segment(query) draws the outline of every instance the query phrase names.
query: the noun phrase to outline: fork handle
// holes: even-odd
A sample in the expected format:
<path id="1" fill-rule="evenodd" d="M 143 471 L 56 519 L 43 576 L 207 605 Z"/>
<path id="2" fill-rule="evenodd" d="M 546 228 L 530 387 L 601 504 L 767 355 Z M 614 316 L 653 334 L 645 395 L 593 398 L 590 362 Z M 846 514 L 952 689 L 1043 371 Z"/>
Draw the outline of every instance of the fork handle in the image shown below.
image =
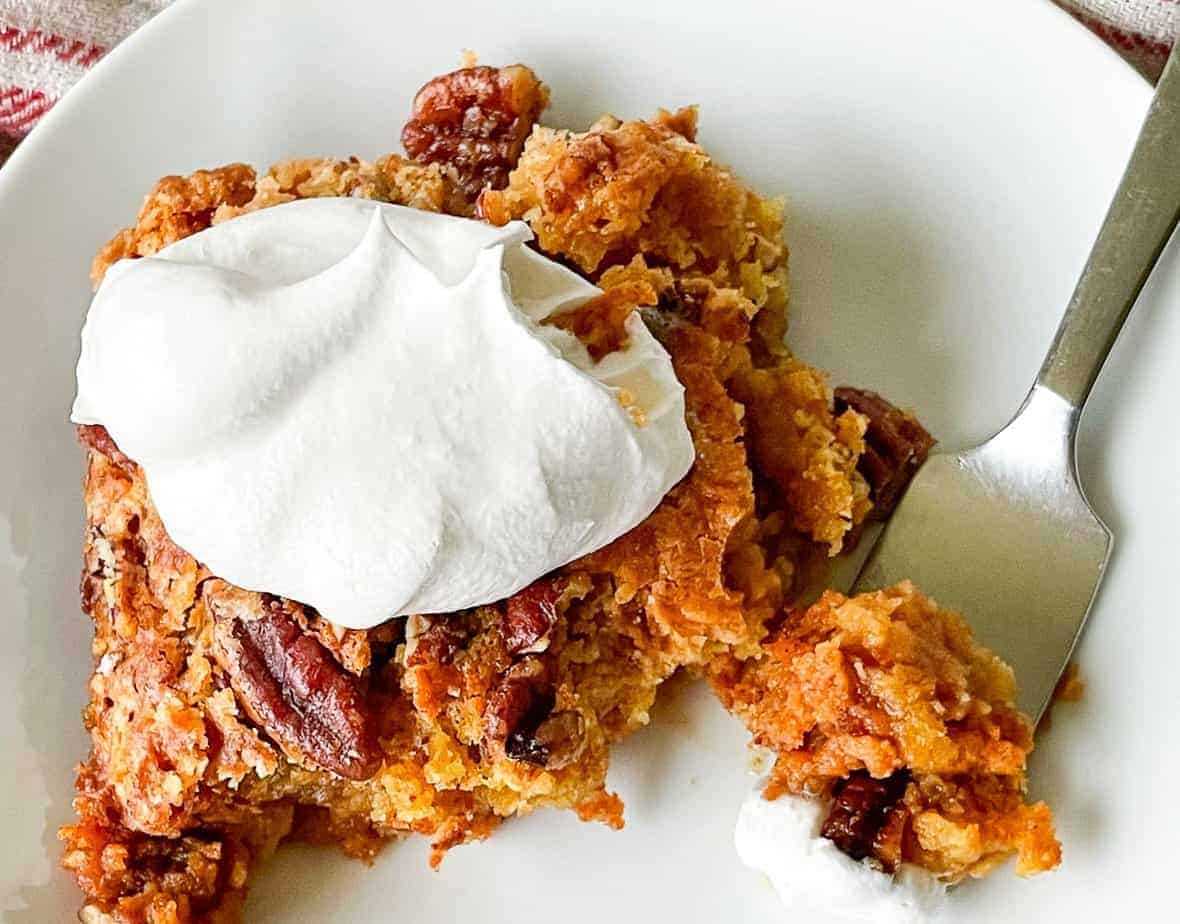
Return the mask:
<path id="1" fill-rule="evenodd" d="M 1051 390 L 1080 411 L 1122 326 L 1180 218 L 1180 52 L 1174 49 L 1165 67 L 1128 164 L 1036 381 L 1038 385 Z"/>

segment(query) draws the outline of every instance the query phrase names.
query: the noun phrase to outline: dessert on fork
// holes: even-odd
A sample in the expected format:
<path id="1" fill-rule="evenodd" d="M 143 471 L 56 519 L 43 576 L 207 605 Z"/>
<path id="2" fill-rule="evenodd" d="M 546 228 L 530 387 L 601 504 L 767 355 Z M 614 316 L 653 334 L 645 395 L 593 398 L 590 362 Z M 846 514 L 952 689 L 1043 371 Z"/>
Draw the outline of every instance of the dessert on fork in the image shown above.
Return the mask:
<path id="1" fill-rule="evenodd" d="M 766 785 L 743 810 L 746 854 L 780 880 L 775 838 L 827 844 L 830 855 L 799 859 L 800 876 L 818 861 L 902 889 L 903 871 L 928 877 L 929 892 L 1017 855 L 1020 874 L 1049 870 L 1060 860 L 1048 809 L 1023 797 L 1031 723 L 1015 709 L 1012 672 L 973 641 L 967 624 L 905 584 L 849 599 L 831 591 L 809 608 L 795 605 L 801 587 L 890 507 L 933 443 L 916 419 L 867 390 L 838 388 L 787 348 L 787 257 L 779 202 L 761 197 L 696 143 L 696 110 L 661 111 L 648 121 L 603 118 L 583 132 L 541 125 L 549 93 L 527 66 L 462 68 L 420 89 L 402 136 L 407 156 L 282 161 L 261 175 L 241 163 L 159 180 L 136 219 L 97 255 L 74 417 L 87 452 L 83 608 L 96 625 L 86 720 L 92 747 L 77 776 L 77 821 L 63 829 L 64 861 L 85 894 L 83 921 L 129 924 L 240 921 L 251 870 L 286 839 L 326 844 L 365 860 L 404 835 L 429 837 L 435 866 L 453 846 L 487 837 L 510 816 L 555 806 L 618 829 L 625 807 L 606 782 L 612 744 L 647 723 L 660 684 L 682 669 L 700 675 L 776 759 Z"/>

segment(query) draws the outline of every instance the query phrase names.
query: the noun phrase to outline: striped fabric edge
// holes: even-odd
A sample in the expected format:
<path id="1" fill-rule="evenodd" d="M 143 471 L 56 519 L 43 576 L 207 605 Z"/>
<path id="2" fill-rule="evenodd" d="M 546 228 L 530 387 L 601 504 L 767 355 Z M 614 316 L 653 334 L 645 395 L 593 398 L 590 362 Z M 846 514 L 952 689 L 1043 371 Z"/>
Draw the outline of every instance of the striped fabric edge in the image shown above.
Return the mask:
<path id="1" fill-rule="evenodd" d="M 15 141 L 25 135 L 48 109 L 56 102 L 56 97 L 51 96 L 40 90 L 21 87 L 0 87 L 0 136 L 7 136 Z"/>
<path id="2" fill-rule="evenodd" d="M 106 52 L 106 48 L 58 35 L 35 30 L 27 32 L 13 27 L 0 25 L 0 86 L 36 88 L 51 96 L 60 97 L 88 71 Z"/>
<path id="3" fill-rule="evenodd" d="M 92 66 L 107 50 L 105 45 L 93 44 L 79 39 L 37 29 L 23 29 L 0 21 L 0 50 L 9 53 L 32 52 L 51 56 L 60 62 L 77 64 L 83 67 Z"/>
<path id="4" fill-rule="evenodd" d="M 110 48 L 168 5 L 171 0 L 85 0 L 72 2 L 36 0 L 4 0 L 0 5 L 0 21 L 24 32 L 39 31 L 54 35 L 66 36 L 87 44 Z"/>
<path id="5" fill-rule="evenodd" d="M 1163 0 L 1160 5 L 1163 17 L 1154 16 L 1149 24 L 1152 28 L 1153 34 L 1133 28 L 1131 22 L 1126 29 L 1100 13 L 1097 7 L 1087 8 L 1072 2 L 1061 2 L 1057 3 L 1077 20 L 1114 49 L 1152 83 L 1158 80 L 1173 44 L 1165 38 L 1167 33 L 1180 31 L 1180 5 L 1174 0 Z"/>

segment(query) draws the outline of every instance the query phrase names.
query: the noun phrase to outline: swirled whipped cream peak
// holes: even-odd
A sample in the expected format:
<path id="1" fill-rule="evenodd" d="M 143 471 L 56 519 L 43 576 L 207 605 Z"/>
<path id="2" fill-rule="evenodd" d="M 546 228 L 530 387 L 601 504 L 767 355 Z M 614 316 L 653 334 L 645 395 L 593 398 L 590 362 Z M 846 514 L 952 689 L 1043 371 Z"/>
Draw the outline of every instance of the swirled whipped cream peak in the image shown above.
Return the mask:
<path id="1" fill-rule="evenodd" d="M 572 334 L 539 322 L 592 300 L 601 290 L 526 246 L 532 232 L 520 221 L 502 227 L 357 199 L 327 198 L 288 203 L 236 218 L 173 244 L 152 257 L 115 263 L 93 299 L 84 327 L 72 421 L 105 426 L 123 452 L 142 466 L 154 504 L 171 538 L 218 575 L 238 585 L 299 600 L 339 625 L 365 629 L 402 613 L 446 613 L 502 599 L 563 564 L 604 546 L 643 521 L 693 464 L 694 449 L 685 421 L 683 391 L 667 354 L 634 313 L 626 323 L 626 345 L 595 362 Z"/>

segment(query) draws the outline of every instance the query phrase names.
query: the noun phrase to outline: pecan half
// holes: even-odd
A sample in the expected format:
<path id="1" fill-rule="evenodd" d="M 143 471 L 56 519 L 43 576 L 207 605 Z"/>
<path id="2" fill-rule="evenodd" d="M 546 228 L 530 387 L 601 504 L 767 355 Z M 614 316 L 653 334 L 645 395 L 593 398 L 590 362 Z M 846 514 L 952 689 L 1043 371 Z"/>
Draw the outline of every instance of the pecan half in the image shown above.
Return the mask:
<path id="1" fill-rule="evenodd" d="M 507 651 L 513 655 L 544 652 L 549 647 L 549 636 L 558 619 L 557 603 L 566 587 L 565 578 L 540 579 L 508 599 L 501 626 Z"/>
<path id="2" fill-rule="evenodd" d="M 215 578 L 203 583 L 203 599 L 214 619 L 215 652 L 247 714 L 266 731 L 292 761 L 316 766 L 353 780 L 369 779 L 379 768 L 383 757 L 372 718 L 355 680 L 332 657 L 321 643 L 302 630 L 295 611 L 299 604 L 239 589 Z"/>
<path id="3" fill-rule="evenodd" d="M 835 409 L 838 414 L 849 408 L 867 417 L 866 448 L 858 463 L 858 468 L 869 484 L 874 505 L 872 517 L 880 519 L 891 513 L 911 480 L 925 460 L 935 440 L 916 418 L 894 406 L 875 392 L 847 387 L 835 389 Z"/>
<path id="4" fill-rule="evenodd" d="M 862 769 L 835 784 L 832 795 L 833 803 L 821 829 L 821 835 L 830 840 L 844 853 L 856 861 L 875 855 L 876 839 L 885 826 L 891 812 L 904 795 L 910 780 L 909 772 L 899 771 L 883 779 L 875 779 Z"/>
<path id="5" fill-rule="evenodd" d="M 435 78 L 423 86 L 414 97 L 411 117 L 402 130 L 402 143 L 409 156 L 420 163 L 440 163 L 453 168 L 465 193 L 473 200 L 485 187 L 500 188 L 504 186 L 538 117 L 548 102 L 548 93 L 531 69 L 521 64 L 502 68 L 481 66 L 461 69 Z"/>

